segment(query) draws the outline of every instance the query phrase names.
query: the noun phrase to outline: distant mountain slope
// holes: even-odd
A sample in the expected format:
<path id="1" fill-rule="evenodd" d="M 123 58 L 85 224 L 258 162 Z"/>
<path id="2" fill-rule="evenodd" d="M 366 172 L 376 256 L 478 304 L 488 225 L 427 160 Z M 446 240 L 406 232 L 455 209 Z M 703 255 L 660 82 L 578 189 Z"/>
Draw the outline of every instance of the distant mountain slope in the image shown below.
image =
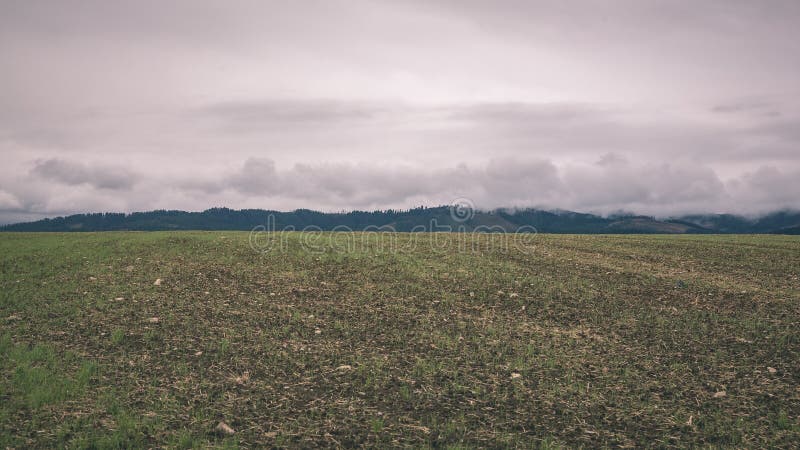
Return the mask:
<path id="1" fill-rule="evenodd" d="M 796 225 L 798 226 L 794 226 L 782 228 L 772 231 L 771 234 L 777 234 L 796 235 L 800 235 L 800 225 Z"/>
<path id="2" fill-rule="evenodd" d="M 225 208 L 214 208 L 199 212 L 157 210 L 149 212 L 80 214 L 0 227 L 0 231 L 75 231 L 154 230 L 250 230 L 259 225 L 267 226 L 273 229 L 364 230 L 383 228 L 402 232 L 419 231 L 457 231 L 512 232 L 520 230 L 554 233 L 659 233 L 677 234 L 700 233 L 759 233 L 798 234 L 800 230 L 800 211 L 779 211 L 754 219 L 725 214 L 694 215 L 658 220 L 652 217 L 631 215 L 607 217 L 569 211 L 548 211 L 535 209 L 476 211 L 462 222 L 452 215 L 449 206 L 405 210 L 357 211 L 342 213 L 326 213 L 302 209 L 289 212 L 281 212 L 256 209 L 236 210 Z"/>
<path id="3" fill-rule="evenodd" d="M 747 233 L 798 234 L 791 231 L 800 227 L 800 211 L 783 210 L 764 215 L 757 218 L 749 218 L 727 214 L 692 215 L 679 218 L 678 220 L 705 228 L 715 233 Z"/>
<path id="4" fill-rule="evenodd" d="M 651 218 L 643 217 L 632 217 L 614 221 L 607 226 L 607 229 L 622 233 L 642 233 L 665 234 L 680 234 L 711 233 L 709 229 L 699 226 L 695 224 L 677 221 L 667 221 L 665 222 L 657 221 Z"/>

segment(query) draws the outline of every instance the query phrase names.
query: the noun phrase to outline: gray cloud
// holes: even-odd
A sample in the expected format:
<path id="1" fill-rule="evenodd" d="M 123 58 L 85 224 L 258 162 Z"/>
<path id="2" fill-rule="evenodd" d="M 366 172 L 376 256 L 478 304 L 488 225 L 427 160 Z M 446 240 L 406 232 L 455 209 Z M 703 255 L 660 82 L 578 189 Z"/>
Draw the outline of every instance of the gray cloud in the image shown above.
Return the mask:
<path id="1" fill-rule="evenodd" d="M 263 127 L 295 124 L 306 126 L 322 123 L 334 123 L 344 121 L 365 121 L 373 119 L 382 114 L 390 112 L 390 105 L 386 105 L 318 99 L 310 100 L 272 99 L 273 100 L 230 102 L 211 105 L 199 109 L 199 114 L 222 119 L 235 124 L 244 124 Z"/>
<path id="2" fill-rule="evenodd" d="M 702 111 L 670 111 L 652 107 L 624 107 L 584 103 L 561 103 L 488 102 L 428 105 L 403 102 L 383 102 L 275 99 L 208 105 L 189 112 L 183 118 L 197 126 L 196 134 L 213 133 L 209 139 L 226 139 L 227 146 L 258 145 L 265 151 L 317 152 L 328 158 L 328 151 L 344 158 L 362 160 L 377 152 L 404 160 L 402 155 L 423 156 L 430 152 L 468 160 L 482 158 L 488 153 L 510 157 L 535 154 L 542 157 L 558 158 L 571 157 L 594 159 L 603 154 L 634 154 L 643 159 L 689 158 L 707 163 L 723 164 L 731 159 L 756 163 L 774 162 L 775 158 L 796 159 L 793 150 L 800 141 L 795 124 L 800 120 L 800 115 L 752 115 L 721 122 L 712 115 L 701 116 Z M 282 155 L 271 154 L 272 159 L 281 159 Z"/>
<path id="3" fill-rule="evenodd" d="M 622 159 L 606 164 L 557 166 L 548 160 L 492 159 L 480 165 L 459 164 L 447 169 L 428 169 L 356 165 L 300 164 L 280 171 L 270 159 L 248 159 L 241 168 L 214 185 L 221 191 L 229 189 L 247 196 L 265 199 L 283 198 L 299 204 L 313 203 L 326 209 L 349 208 L 379 208 L 385 205 L 410 207 L 421 203 L 445 204 L 455 198 L 467 197 L 483 208 L 536 206 L 550 208 L 568 208 L 603 213 L 621 210 L 633 210 L 657 215 L 729 210 L 745 213 L 757 213 L 785 207 L 800 208 L 800 183 L 792 180 L 799 172 L 784 172 L 768 167 L 724 182 L 711 168 L 687 164 L 631 164 Z M 779 196 L 768 195 L 777 186 L 790 187 L 787 192 Z M 770 197 L 772 202 L 758 206 Z"/>
<path id="4" fill-rule="evenodd" d="M 0 210 L 6 210 L 4 211 L 20 209 L 22 205 L 19 200 L 16 196 L 10 193 L 0 189 Z"/>
<path id="5" fill-rule="evenodd" d="M 340 163 L 303 163 L 282 168 L 267 158 L 249 158 L 228 171 L 189 176 L 179 171 L 168 172 L 130 184 L 126 195 L 121 197 L 111 187 L 119 187 L 110 179 L 85 181 L 93 170 L 82 164 L 61 160 L 35 162 L 31 173 L 0 193 L 0 222 L 80 211 L 127 211 L 166 208 L 202 209 L 220 204 L 236 208 L 294 209 L 301 206 L 326 210 L 396 208 L 446 204 L 457 198 L 469 198 L 480 208 L 517 207 L 561 208 L 602 214 L 623 210 L 663 216 L 700 212 L 731 212 L 757 214 L 783 208 L 800 209 L 800 171 L 764 166 L 736 177 L 724 179 L 709 167 L 678 163 L 634 163 L 612 156 L 609 164 L 557 164 L 548 159 L 520 159 L 496 158 L 477 163 L 459 163 L 445 168 L 425 168 L 417 166 Z M 68 190 L 60 189 L 64 184 L 74 187 Z"/>
<path id="6" fill-rule="evenodd" d="M 31 171 L 33 175 L 55 182 L 73 186 L 85 184 L 100 189 L 122 190 L 131 188 L 139 178 L 137 174 L 123 167 L 113 166 L 104 166 L 84 164 L 55 158 L 37 161 Z"/>
<path id="7" fill-rule="evenodd" d="M 756 100 L 742 101 L 717 105 L 711 108 L 713 112 L 726 114 L 731 113 L 736 113 L 755 114 L 769 116 L 775 116 L 781 114 L 775 110 L 777 105 L 768 101 L 755 99 Z"/>

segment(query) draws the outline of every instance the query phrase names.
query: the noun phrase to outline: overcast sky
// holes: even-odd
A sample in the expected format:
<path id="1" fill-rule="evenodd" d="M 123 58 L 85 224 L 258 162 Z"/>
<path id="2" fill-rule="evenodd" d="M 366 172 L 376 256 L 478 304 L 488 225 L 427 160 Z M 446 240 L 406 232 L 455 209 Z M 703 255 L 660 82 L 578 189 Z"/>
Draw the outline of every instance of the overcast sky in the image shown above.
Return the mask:
<path id="1" fill-rule="evenodd" d="M 602 213 L 624 210 L 661 216 L 698 212 L 761 213 L 785 207 L 800 208 L 800 1 L 709 0 L 396 1 L 23 0 L 0 1 L 0 223 L 80 212 L 167 209 L 200 210 L 215 206 L 279 209 L 378 209 L 444 204 L 463 196 L 481 207 L 546 207 Z"/>

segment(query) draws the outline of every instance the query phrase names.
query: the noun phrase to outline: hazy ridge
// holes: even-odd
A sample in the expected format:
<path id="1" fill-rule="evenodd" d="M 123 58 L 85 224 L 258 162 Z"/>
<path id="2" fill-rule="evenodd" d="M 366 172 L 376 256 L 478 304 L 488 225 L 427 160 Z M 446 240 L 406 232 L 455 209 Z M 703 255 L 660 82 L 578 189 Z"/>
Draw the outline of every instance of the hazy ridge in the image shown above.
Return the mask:
<path id="1" fill-rule="evenodd" d="M 778 211 L 756 218 L 725 214 L 697 214 L 663 219 L 629 214 L 604 216 L 568 211 L 551 211 L 532 209 L 474 211 L 462 218 L 452 214 L 449 206 L 423 207 L 407 210 L 361 211 L 328 213 L 303 209 L 287 212 L 254 209 L 234 210 L 226 208 L 213 208 L 198 213 L 175 210 L 159 210 L 147 212 L 79 214 L 24 223 L 11 224 L 0 227 L 1 231 L 108 231 L 123 230 L 142 231 L 165 230 L 250 230 L 260 225 L 277 230 L 289 229 L 340 230 L 375 230 L 407 232 L 418 231 L 473 231 L 496 232 L 535 231 L 549 233 L 665 233 L 669 234 L 738 233 L 800 234 L 800 211 Z"/>

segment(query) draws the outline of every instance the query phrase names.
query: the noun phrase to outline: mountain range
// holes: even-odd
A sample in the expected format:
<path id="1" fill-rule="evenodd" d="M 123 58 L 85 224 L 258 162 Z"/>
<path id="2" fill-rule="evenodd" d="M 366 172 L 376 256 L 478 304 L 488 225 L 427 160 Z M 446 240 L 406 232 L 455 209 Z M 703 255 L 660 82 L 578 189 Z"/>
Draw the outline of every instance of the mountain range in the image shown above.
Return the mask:
<path id="1" fill-rule="evenodd" d="M 448 206 L 422 207 L 406 210 L 360 211 L 328 213 L 303 209 L 287 212 L 253 209 L 236 210 L 225 208 L 213 208 L 198 213 L 175 210 L 157 210 L 148 212 L 79 214 L 1 226 L 0 231 L 115 231 L 120 230 L 143 231 L 168 230 L 250 230 L 260 225 L 273 230 L 295 229 L 334 230 L 367 230 L 379 228 L 401 232 L 424 231 L 474 231 L 495 232 L 536 231 L 546 233 L 579 233 L 594 234 L 605 233 L 672 234 L 733 233 L 754 234 L 800 234 L 800 211 L 783 210 L 753 218 L 727 214 L 697 214 L 668 218 L 623 214 L 604 216 L 559 210 L 523 209 L 500 209 L 488 211 L 468 211 L 462 216 Z"/>

